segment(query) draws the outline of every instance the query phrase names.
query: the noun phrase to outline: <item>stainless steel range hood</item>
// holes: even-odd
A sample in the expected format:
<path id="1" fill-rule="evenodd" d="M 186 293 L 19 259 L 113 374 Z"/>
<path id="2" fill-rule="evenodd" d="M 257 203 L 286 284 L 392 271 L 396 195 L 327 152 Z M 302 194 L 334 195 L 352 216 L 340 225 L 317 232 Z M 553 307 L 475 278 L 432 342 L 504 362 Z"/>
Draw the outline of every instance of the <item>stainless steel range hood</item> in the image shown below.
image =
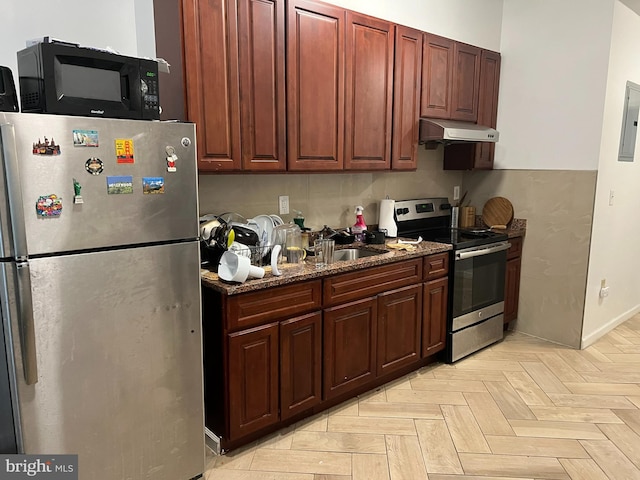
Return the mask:
<path id="1" fill-rule="evenodd" d="M 443 143 L 464 142 L 497 142 L 499 138 L 499 132 L 492 128 L 467 122 L 426 118 L 420 118 L 420 135 L 419 139 L 420 143 L 435 142 Z"/>

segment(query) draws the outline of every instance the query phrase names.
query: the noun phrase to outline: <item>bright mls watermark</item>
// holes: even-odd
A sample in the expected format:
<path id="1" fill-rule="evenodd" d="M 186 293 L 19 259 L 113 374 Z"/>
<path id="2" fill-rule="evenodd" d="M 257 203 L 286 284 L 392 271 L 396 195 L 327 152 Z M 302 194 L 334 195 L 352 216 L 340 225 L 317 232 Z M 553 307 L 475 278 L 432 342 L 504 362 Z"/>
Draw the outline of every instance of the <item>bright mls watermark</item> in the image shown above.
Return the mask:
<path id="1" fill-rule="evenodd" d="M 51 480 L 78 480 L 78 455 L 0 455 L 0 480 L 42 479 Z"/>

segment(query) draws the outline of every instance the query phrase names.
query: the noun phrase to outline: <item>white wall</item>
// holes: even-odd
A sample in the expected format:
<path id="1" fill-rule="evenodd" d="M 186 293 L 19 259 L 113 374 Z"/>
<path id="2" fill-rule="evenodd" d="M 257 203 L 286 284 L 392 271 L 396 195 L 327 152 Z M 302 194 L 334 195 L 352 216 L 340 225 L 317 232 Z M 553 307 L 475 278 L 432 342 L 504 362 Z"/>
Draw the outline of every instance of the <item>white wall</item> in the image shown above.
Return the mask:
<path id="1" fill-rule="evenodd" d="M 364 13 L 400 24 L 499 52 L 503 0 L 484 0 L 480 1 L 460 0 L 323 0 L 325 1 L 355 11 Z"/>
<path id="2" fill-rule="evenodd" d="M 602 120 L 614 0 L 538 0 L 534 1 L 504 0 L 501 42 L 502 65 L 497 126 L 501 136 L 496 148 L 495 169 L 577 170 L 595 170 L 598 166 Z"/>
<path id="3" fill-rule="evenodd" d="M 637 245 L 640 237 L 640 196 L 638 187 L 640 176 L 640 135 L 637 139 L 634 162 L 618 162 L 617 158 L 622 124 L 624 95 L 627 80 L 640 85 L 640 57 L 637 52 L 640 41 L 640 17 L 623 4 L 616 2 L 614 12 L 613 32 L 611 40 L 611 53 L 605 101 L 604 117 L 599 158 L 593 226 L 582 338 L 583 346 L 587 346 L 608 331 L 640 310 L 640 250 Z M 610 297 L 599 299 L 600 282 L 603 278 L 610 287 Z M 609 207 L 609 190 L 615 191 L 614 205 Z"/>
<path id="4" fill-rule="evenodd" d="M 12 69 L 17 86 L 18 74 L 16 56 L 16 52 L 25 48 L 26 40 L 47 36 L 83 45 L 102 48 L 111 47 L 124 55 L 134 56 L 143 55 L 153 55 L 156 49 L 150 50 L 149 41 L 154 43 L 153 30 L 152 0 L 57 0 L 53 2 L 45 0 L 1 0 L 0 17 L 2 24 L 0 31 L 0 65 L 8 66 Z M 139 52 L 137 32 L 138 27 L 143 30 L 140 47 L 146 51 Z"/>

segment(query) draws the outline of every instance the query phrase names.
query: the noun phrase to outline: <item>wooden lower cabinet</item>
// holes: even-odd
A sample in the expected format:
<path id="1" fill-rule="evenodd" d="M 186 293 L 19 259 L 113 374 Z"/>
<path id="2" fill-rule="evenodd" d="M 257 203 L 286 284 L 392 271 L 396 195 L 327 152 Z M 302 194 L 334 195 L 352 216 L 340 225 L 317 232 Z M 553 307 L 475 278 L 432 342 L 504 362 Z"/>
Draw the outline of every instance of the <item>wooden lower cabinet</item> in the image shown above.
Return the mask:
<path id="1" fill-rule="evenodd" d="M 422 303 L 422 285 L 414 285 L 378 295 L 378 313 L 377 324 L 378 332 L 377 336 L 378 340 L 376 370 L 378 376 L 388 373 L 416 362 L 420 359 Z"/>
<path id="2" fill-rule="evenodd" d="M 322 335 L 322 316 L 320 311 L 306 315 L 234 333 L 228 335 L 229 371 L 230 438 L 241 437 L 313 407 L 321 401 Z"/>
<path id="3" fill-rule="evenodd" d="M 229 371 L 229 420 L 230 424 L 229 433 L 231 438 L 240 437 L 277 422 L 279 418 L 278 412 L 279 358 L 278 354 L 279 348 L 279 325 L 277 322 L 234 333 L 228 335 Z"/>
<path id="4" fill-rule="evenodd" d="M 521 269 L 521 261 L 523 237 L 514 237 L 509 239 L 511 246 L 507 252 L 507 261 L 505 279 L 504 324 L 516 319 L 518 315 L 519 297 Z"/>
<path id="5" fill-rule="evenodd" d="M 284 321 L 280 325 L 280 401 L 281 419 L 284 420 L 298 413 L 317 405 L 321 400 L 322 377 L 322 315 L 320 311 Z"/>
<path id="6" fill-rule="evenodd" d="M 422 326 L 422 356 L 427 357 L 444 349 L 446 345 L 446 334 L 448 291 L 448 278 L 444 277 L 439 279 L 424 283 Z"/>
<path id="7" fill-rule="evenodd" d="M 219 437 L 222 450 L 229 450 L 254 440 L 260 436 L 336 404 L 345 399 L 381 385 L 432 361 L 433 354 L 445 348 L 449 251 L 431 255 L 305 281 L 233 295 L 229 295 L 203 287 L 203 343 L 205 371 L 205 420 L 207 429 Z"/>
<path id="8" fill-rule="evenodd" d="M 329 399 L 372 381 L 376 374 L 376 321 L 377 299 L 372 297 L 324 310 L 324 398 Z"/>

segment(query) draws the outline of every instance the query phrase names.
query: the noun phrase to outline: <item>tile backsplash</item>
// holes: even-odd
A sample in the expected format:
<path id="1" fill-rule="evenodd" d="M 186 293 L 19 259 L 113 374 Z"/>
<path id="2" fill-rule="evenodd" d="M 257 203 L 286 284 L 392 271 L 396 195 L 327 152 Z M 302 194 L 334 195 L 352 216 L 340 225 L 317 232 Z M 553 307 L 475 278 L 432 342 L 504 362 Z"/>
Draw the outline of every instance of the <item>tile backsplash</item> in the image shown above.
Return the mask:
<path id="1" fill-rule="evenodd" d="M 503 170 L 461 172 L 442 170 L 442 148 L 426 150 L 420 145 L 417 171 L 407 172 L 294 174 L 222 174 L 199 175 L 200 213 L 237 212 L 248 218 L 265 213 L 278 213 L 278 195 L 289 195 L 290 215 L 283 215 L 285 222 L 293 218 L 296 209 L 304 213 L 306 226 L 319 230 L 325 224 L 335 228 L 351 226 L 355 220 L 355 205 L 363 205 L 365 220 L 369 225 L 378 223 L 379 201 L 387 196 L 396 200 L 435 196 L 452 197 L 453 187 L 460 184 L 462 193 L 469 191 L 467 199 L 480 215 L 484 204 L 492 196 L 505 196 L 513 202 L 515 217 L 527 219 L 527 230 L 523 250 L 519 317 L 515 324 L 517 330 L 556 342 L 578 348 L 580 343 L 597 171 Z"/>
<path id="2" fill-rule="evenodd" d="M 295 216 L 295 210 L 301 211 L 305 217 L 305 225 L 315 229 L 326 224 L 334 228 L 351 226 L 355 221 L 355 205 L 362 205 L 365 209 L 364 216 L 367 224 L 378 224 L 379 201 L 387 196 L 396 200 L 433 196 L 451 197 L 454 185 L 461 185 L 463 172 L 442 171 L 442 146 L 433 151 L 419 146 L 417 171 L 407 172 L 286 174 L 221 174 L 199 175 L 200 214 L 211 213 L 236 212 L 250 218 L 259 214 L 278 214 L 278 195 L 289 195 L 290 215 L 283 216 L 285 221 Z"/>

